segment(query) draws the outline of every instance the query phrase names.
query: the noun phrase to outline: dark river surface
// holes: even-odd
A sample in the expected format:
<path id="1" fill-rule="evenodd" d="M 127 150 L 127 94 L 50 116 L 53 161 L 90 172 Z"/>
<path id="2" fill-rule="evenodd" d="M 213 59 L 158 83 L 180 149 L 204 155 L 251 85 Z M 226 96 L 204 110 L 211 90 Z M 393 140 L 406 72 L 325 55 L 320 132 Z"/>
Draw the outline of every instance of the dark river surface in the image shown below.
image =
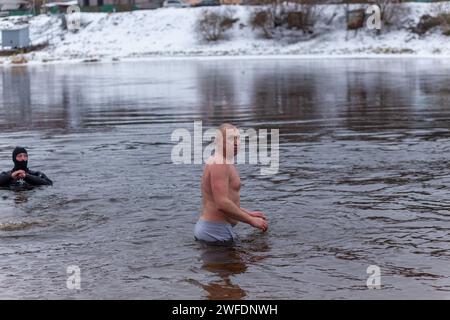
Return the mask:
<path id="1" fill-rule="evenodd" d="M 450 299 L 450 60 L 392 59 L 254 60 L 250 59 L 212 60 L 173 60 L 0 68 L 0 170 L 11 170 L 11 150 L 18 144 L 29 148 L 31 168 L 45 172 L 54 182 L 54 186 L 21 192 L 0 189 L 0 298 L 201 299 L 258 299 L 429 298 Z M 265 176 L 259 174 L 261 166 L 246 164 L 237 166 L 242 178 L 241 203 L 244 208 L 264 211 L 269 217 L 270 229 L 265 235 L 243 224 L 235 228 L 241 240 L 234 248 L 206 248 L 193 240 L 193 227 L 201 209 L 200 187 L 201 165 L 174 165 L 171 159 L 173 129 L 185 128 L 191 131 L 195 120 L 202 121 L 205 130 L 228 120 L 246 129 L 278 128 L 280 132 L 280 161 L 278 174 Z M 66 285 L 67 266 L 79 266 L 81 273 L 81 290 L 69 290 Z M 381 274 L 381 290 L 370 290 L 366 285 L 369 265 L 379 266 Z"/>

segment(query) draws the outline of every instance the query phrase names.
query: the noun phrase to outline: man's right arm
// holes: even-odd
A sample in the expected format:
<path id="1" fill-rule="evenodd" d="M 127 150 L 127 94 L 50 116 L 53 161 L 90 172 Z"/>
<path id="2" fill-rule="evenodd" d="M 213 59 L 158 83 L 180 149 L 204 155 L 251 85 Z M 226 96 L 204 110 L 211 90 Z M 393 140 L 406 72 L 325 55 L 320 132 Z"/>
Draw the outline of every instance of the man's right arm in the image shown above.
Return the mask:
<path id="1" fill-rule="evenodd" d="M 5 186 L 7 185 L 12 181 L 11 172 L 2 172 L 0 175 L 0 186 Z"/>

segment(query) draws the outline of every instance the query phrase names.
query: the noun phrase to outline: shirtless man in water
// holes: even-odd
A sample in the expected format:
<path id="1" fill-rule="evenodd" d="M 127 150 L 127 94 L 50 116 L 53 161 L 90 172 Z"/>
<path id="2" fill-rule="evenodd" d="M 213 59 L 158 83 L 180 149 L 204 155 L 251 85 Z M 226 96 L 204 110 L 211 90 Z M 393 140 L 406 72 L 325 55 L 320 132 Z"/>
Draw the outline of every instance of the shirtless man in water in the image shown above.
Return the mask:
<path id="1" fill-rule="evenodd" d="M 237 239 L 235 234 L 232 229 L 239 221 L 250 225 L 263 231 L 268 230 L 268 224 L 265 216 L 262 212 L 246 210 L 240 207 L 240 177 L 233 160 L 239 150 L 240 138 L 238 129 L 234 126 L 230 124 L 223 124 L 219 127 L 215 141 L 215 154 L 209 158 L 204 169 L 201 186 L 203 202 L 203 207 L 202 214 L 195 227 L 194 233 L 196 240 L 212 243 L 230 243 Z"/>

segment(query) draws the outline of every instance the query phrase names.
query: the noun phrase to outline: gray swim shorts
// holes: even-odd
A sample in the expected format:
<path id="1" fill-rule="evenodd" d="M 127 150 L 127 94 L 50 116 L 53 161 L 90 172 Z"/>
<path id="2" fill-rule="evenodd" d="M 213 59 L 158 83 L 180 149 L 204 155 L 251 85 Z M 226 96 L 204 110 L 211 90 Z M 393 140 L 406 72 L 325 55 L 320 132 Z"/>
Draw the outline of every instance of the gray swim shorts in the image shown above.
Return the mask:
<path id="1" fill-rule="evenodd" d="M 200 220 L 195 224 L 194 235 L 196 240 L 202 241 L 210 243 L 232 243 L 238 239 L 237 235 L 234 233 L 233 228 L 229 223 L 217 222 Z"/>

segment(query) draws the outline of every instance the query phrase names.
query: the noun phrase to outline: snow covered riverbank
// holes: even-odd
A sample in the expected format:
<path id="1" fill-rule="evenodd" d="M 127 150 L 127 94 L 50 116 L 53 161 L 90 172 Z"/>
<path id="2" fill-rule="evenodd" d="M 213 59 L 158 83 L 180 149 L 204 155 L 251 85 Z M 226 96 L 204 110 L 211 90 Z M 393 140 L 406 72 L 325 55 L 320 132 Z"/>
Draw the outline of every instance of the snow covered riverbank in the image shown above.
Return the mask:
<path id="1" fill-rule="evenodd" d="M 209 8 L 206 10 L 223 10 L 231 8 L 234 12 L 234 16 L 239 19 L 230 32 L 227 39 L 214 42 L 204 42 L 195 30 L 197 18 L 205 8 L 166 8 L 109 14 L 105 13 L 82 13 L 82 29 L 75 33 L 65 30 L 61 26 L 61 20 L 56 16 L 41 15 L 30 19 L 30 37 L 34 44 L 48 40 L 49 46 L 45 49 L 23 55 L 29 64 L 59 62 L 119 61 L 117 60 L 177 57 L 281 56 L 298 57 L 365 57 L 389 55 L 405 57 L 450 57 L 450 37 L 444 35 L 438 30 L 431 31 L 422 36 L 412 33 L 409 28 L 416 25 L 424 14 L 433 14 L 436 9 L 434 4 L 407 3 L 409 12 L 402 22 L 404 27 L 377 35 L 373 30 L 362 29 L 356 33 L 352 31 L 346 31 L 344 6 L 328 5 L 322 8 L 321 14 L 330 16 L 337 13 L 331 24 L 318 26 L 318 33 L 309 39 L 296 41 L 284 41 L 263 38 L 250 26 L 249 17 L 254 7 L 240 6 L 226 6 Z M 21 18 L 0 18 L 0 29 L 17 24 Z M 0 57 L 0 64 L 8 66 L 11 62 L 11 57 Z"/>

